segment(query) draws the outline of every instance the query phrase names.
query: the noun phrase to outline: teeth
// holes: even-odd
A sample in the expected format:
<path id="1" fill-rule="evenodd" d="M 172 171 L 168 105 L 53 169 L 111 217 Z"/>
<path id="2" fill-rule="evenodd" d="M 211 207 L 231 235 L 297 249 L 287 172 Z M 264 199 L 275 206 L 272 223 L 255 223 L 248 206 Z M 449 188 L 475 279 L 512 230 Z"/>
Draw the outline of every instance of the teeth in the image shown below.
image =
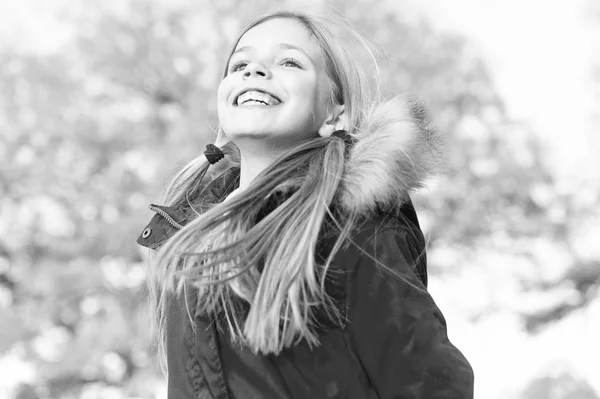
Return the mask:
<path id="1" fill-rule="evenodd" d="M 279 100 L 270 95 L 269 94 L 254 90 L 251 90 L 244 93 L 238 97 L 237 101 L 237 105 L 252 104 L 257 104 L 274 105 L 279 104 Z"/>

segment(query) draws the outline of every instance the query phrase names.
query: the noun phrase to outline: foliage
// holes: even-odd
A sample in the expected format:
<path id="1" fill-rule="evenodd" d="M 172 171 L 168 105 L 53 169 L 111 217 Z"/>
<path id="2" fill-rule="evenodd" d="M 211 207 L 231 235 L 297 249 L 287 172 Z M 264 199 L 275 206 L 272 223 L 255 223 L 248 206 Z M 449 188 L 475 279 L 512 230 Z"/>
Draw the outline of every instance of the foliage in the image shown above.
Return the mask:
<path id="1" fill-rule="evenodd" d="M 599 399 L 593 389 L 584 381 L 578 379 L 567 373 L 563 373 L 555 377 L 544 377 L 534 380 L 525 390 L 522 397 L 524 399 L 545 399 L 549 398 L 564 399 Z"/>

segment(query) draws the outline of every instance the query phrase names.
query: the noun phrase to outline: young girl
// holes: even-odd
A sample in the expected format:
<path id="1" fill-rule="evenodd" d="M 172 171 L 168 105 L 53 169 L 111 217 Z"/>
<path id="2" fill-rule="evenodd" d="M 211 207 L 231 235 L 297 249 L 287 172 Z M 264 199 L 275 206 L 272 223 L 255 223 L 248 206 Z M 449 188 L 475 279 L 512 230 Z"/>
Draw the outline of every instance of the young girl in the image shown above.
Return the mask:
<path id="1" fill-rule="evenodd" d="M 448 341 L 445 319 L 428 293 L 424 239 L 408 194 L 432 172 L 439 158 L 434 130 L 427 124 L 423 110 L 416 102 L 399 98 L 377 104 L 370 99 L 366 74 L 330 30 L 330 24 L 309 16 L 292 13 L 274 13 L 250 22 L 235 42 L 218 93 L 219 134 L 214 145 L 190 163 L 172 180 L 163 205 L 150 205 L 155 214 L 137 242 L 156 251 L 151 258 L 153 308 L 159 340 L 159 352 L 168 370 L 168 398 L 276 398 L 281 399 L 334 398 L 473 398 L 473 373 L 465 357 Z"/>

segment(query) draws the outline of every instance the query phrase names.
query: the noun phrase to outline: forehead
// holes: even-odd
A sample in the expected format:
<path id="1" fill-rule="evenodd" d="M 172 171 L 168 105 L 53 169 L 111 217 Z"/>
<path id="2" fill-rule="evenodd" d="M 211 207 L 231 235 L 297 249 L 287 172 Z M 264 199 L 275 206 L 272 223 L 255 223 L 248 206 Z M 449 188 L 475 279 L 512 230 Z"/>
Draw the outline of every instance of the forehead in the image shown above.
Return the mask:
<path id="1" fill-rule="evenodd" d="M 275 18 L 262 23 L 252 28 L 243 35 L 235 48 L 237 49 L 248 46 L 253 47 L 258 50 L 271 48 L 279 46 L 283 43 L 298 47 L 302 49 L 315 61 L 320 64 L 323 60 L 323 56 L 319 44 L 311 35 L 309 31 L 300 21 L 289 18 Z"/>

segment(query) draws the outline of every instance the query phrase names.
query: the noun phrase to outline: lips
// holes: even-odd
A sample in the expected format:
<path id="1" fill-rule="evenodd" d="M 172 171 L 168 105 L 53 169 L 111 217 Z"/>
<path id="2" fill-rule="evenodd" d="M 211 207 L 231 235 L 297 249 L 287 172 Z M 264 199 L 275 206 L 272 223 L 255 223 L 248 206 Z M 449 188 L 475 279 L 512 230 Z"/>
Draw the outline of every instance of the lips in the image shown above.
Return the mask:
<path id="1" fill-rule="evenodd" d="M 258 105 L 267 106 L 274 106 L 282 102 L 275 96 L 263 90 L 259 89 L 245 89 L 238 94 L 235 98 L 233 105 L 238 106 Z"/>

